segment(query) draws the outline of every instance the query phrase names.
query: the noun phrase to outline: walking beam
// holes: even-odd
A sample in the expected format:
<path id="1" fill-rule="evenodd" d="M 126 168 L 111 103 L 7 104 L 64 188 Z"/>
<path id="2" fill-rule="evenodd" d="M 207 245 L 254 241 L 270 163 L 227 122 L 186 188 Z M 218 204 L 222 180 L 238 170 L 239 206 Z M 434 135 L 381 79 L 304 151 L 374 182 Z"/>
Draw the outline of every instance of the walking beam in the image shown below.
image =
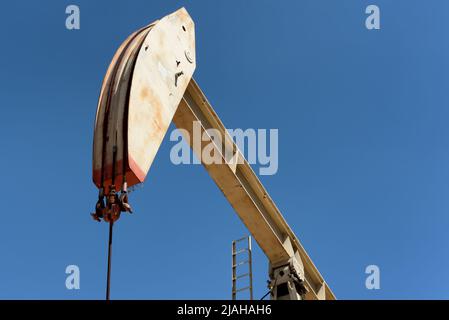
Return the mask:
<path id="1" fill-rule="evenodd" d="M 173 121 L 177 128 L 186 130 L 188 134 L 186 140 L 200 159 L 204 145 L 213 143 L 215 152 L 219 153 L 222 158 L 222 163 L 203 164 L 206 169 L 268 258 L 273 269 L 284 264 L 293 259 L 300 260 L 294 263 L 300 264 L 297 271 L 303 275 L 307 291 L 305 299 L 335 299 L 334 295 L 278 209 L 266 190 L 232 139 L 197 83 L 192 78 L 174 116 Z M 201 124 L 201 135 L 209 136 L 208 140 L 202 142 L 201 146 L 193 146 L 194 123 Z M 225 139 L 218 141 L 207 134 L 207 129 L 217 129 Z M 227 148 L 234 151 L 238 158 L 226 156 L 223 151 Z M 232 146 L 225 146 L 231 142 Z"/>

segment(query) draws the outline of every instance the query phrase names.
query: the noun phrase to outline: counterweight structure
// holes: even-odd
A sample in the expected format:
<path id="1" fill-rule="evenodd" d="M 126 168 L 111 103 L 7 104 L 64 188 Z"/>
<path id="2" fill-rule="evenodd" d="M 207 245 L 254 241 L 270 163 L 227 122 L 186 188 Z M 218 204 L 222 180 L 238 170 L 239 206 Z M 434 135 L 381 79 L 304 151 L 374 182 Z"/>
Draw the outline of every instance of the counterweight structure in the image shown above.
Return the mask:
<path id="1" fill-rule="evenodd" d="M 187 135 L 186 140 L 197 155 L 201 155 L 203 147 L 212 143 L 214 150 L 221 158 L 221 163 L 202 163 L 269 260 L 271 299 L 335 299 L 334 295 L 262 184 L 240 151 L 197 83 L 192 77 L 196 66 L 194 23 L 185 9 L 181 9 L 135 32 L 124 41 L 115 54 L 104 78 L 98 104 L 95 124 L 93 154 L 93 181 L 99 189 L 99 196 L 93 218 L 98 221 L 104 220 L 109 223 L 111 233 L 113 224 L 120 216 L 121 212 L 132 212 L 128 199 L 127 187 L 144 182 L 147 174 L 171 122 Z M 190 137 L 194 136 L 195 124 L 200 127 L 202 139 L 201 145 L 195 145 Z M 224 139 L 209 136 L 208 129 L 216 129 Z M 231 156 L 223 150 L 232 150 Z M 110 236 L 110 249 L 113 240 Z"/>

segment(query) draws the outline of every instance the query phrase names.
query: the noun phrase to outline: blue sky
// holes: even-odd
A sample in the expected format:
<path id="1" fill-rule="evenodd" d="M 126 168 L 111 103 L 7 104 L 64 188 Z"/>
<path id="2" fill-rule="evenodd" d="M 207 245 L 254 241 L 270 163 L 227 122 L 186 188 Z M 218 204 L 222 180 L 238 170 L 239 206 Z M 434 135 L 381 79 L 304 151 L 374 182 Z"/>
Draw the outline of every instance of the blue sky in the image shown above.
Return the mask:
<path id="1" fill-rule="evenodd" d="M 1 123 L 2 219 L 0 223 L 0 298 L 31 299 L 103 299 L 106 275 L 107 225 L 95 223 L 89 216 L 98 195 L 91 178 L 91 154 L 94 116 L 102 78 L 117 47 L 132 31 L 185 5 L 196 24 L 197 62 L 195 77 L 228 128 L 279 128 L 279 169 L 276 175 L 260 177 L 270 194 L 339 299 L 449 298 L 447 287 L 449 283 L 449 166 L 448 35 L 449 5 L 448 1 L 261 1 L 78 1 L 19 1 L 3 3 L 0 12 L 0 71 Z M 165 140 L 143 187 L 130 196 L 136 214 L 122 217 L 115 228 L 111 295 L 112 299 L 230 299 L 231 279 L 230 241 L 248 233 L 227 202 L 201 165 L 174 166 L 168 155 L 173 142 Z M 255 298 L 266 293 L 267 260 L 256 246 L 254 257 Z M 365 7 L 371 3 L 381 7 L 381 30 L 369 31 L 365 28 Z M 81 7 L 81 30 L 70 31 L 65 28 L 65 7 L 71 3 Z M 381 271 L 381 290 L 369 291 L 364 287 L 366 265 L 377 264 Z M 65 289 L 65 268 L 74 263 L 81 269 L 81 290 Z"/>

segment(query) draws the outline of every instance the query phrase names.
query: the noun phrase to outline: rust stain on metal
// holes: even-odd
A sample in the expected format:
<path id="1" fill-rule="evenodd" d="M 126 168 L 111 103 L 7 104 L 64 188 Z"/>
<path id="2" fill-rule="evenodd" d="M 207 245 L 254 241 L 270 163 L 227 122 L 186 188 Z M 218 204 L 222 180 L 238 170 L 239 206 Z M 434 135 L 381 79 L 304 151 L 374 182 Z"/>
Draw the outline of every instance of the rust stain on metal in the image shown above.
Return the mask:
<path id="1" fill-rule="evenodd" d="M 149 96 L 148 89 L 147 87 L 143 87 L 141 91 L 140 96 L 141 100 L 144 100 Z"/>
<path id="2" fill-rule="evenodd" d="M 163 120 L 161 111 L 163 106 L 160 100 L 157 95 L 155 95 L 152 89 L 148 87 L 142 87 L 140 95 L 141 100 L 145 103 L 148 103 L 152 108 L 154 112 L 154 116 L 152 120 L 154 126 L 155 126 L 156 130 L 150 131 L 151 140 L 156 139 L 161 136 L 162 126 Z"/>

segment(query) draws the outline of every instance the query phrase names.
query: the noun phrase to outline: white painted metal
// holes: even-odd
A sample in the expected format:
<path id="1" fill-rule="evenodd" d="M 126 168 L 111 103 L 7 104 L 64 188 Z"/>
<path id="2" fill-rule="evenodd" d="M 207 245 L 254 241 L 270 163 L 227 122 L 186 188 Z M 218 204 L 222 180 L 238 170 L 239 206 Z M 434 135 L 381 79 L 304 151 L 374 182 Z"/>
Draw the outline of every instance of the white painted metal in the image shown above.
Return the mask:
<path id="1" fill-rule="evenodd" d="M 112 181 L 114 153 L 116 153 L 115 162 L 116 185 L 121 185 L 123 168 L 125 168 L 128 186 L 143 182 L 180 101 L 196 67 L 194 24 L 184 7 L 131 35 L 120 47 L 114 57 L 105 76 L 99 99 L 94 136 L 93 179 L 96 186 L 108 188 Z M 102 184 L 102 174 L 105 179 Z"/>

